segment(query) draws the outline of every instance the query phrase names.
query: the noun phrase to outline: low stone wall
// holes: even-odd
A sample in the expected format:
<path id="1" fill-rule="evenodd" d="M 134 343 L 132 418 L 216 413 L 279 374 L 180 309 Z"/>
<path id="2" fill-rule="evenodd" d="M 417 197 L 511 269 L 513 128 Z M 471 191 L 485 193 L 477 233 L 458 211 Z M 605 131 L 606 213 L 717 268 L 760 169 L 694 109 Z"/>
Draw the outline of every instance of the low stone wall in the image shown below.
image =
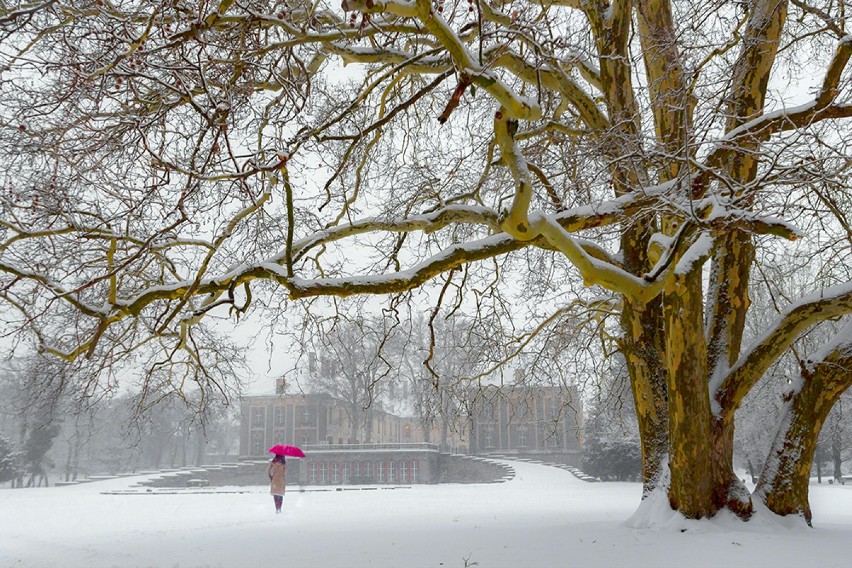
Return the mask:
<path id="1" fill-rule="evenodd" d="M 185 468 L 173 471 L 166 471 L 159 477 L 140 483 L 140 485 L 151 487 L 180 487 L 203 486 L 260 486 L 268 484 L 266 473 L 267 461 L 242 461 L 242 462 L 192 468 Z M 287 465 L 287 485 L 298 485 L 300 472 L 299 460 L 290 460 Z"/>
<path id="2" fill-rule="evenodd" d="M 306 485 L 327 485 L 403 483 L 427 484 L 437 482 L 439 474 L 438 465 L 438 453 L 436 449 L 416 448 L 390 449 L 351 449 L 335 448 L 311 451 L 303 461 L 299 482 Z"/>
<path id="3" fill-rule="evenodd" d="M 338 468 L 338 480 L 335 484 L 330 477 L 331 464 L 349 463 L 350 476 L 348 484 L 362 485 L 444 483 L 490 483 L 504 481 L 513 477 L 514 471 L 511 467 L 481 457 L 433 452 L 347 451 L 330 451 L 326 452 L 314 452 L 306 459 L 290 459 L 287 463 L 287 487 L 310 485 L 340 486 L 344 484 Z M 139 485 L 154 488 L 242 486 L 262 486 L 267 484 L 266 469 L 268 460 L 247 460 L 236 463 L 188 468 L 163 472 L 161 476 L 140 483 Z M 418 465 L 417 477 L 413 480 L 400 479 L 397 468 L 394 481 L 378 481 L 376 464 L 392 462 L 396 464 L 416 461 Z M 355 469 L 354 464 L 364 464 L 370 462 L 370 476 L 352 474 Z M 326 482 L 322 483 L 316 476 L 322 463 L 326 465 Z M 312 483 L 310 471 L 313 464 L 314 479 Z"/>

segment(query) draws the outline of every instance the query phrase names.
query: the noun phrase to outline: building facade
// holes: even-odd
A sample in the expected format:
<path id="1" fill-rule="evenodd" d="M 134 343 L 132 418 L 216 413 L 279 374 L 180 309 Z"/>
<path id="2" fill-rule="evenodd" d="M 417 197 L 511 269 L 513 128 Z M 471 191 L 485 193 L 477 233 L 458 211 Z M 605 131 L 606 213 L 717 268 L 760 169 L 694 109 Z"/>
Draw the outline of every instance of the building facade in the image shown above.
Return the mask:
<path id="1" fill-rule="evenodd" d="M 244 397 L 241 404 L 240 458 L 268 457 L 267 448 L 279 443 L 300 446 L 356 444 L 419 443 L 424 441 L 424 434 L 415 419 L 396 416 L 378 409 L 372 409 L 364 414 L 364 420 L 357 421 L 354 430 L 343 402 L 324 394 L 272 395 Z"/>
<path id="2" fill-rule="evenodd" d="M 501 453 L 524 454 L 561 454 L 578 458 L 582 448 L 582 402 L 576 387 L 560 387 L 517 385 L 485 386 L 471 392 L 470 435 L 471 453 L 478 454 Z"/>
<path id="3" fill-rule="evenodd" d="M 244 397 L 241 405 L 240 458 L 244 460 L 269 459 L 268 448 L 276 444 L 288 444 L 302 447 L 309 455 L 288 470 L 288 477 L 297 476 L 300 484 L 324 485 L 407 483 L 433 483 L 436 479 L 438 454 L 442 451 L 463 452 L 479 455 L 498 454 L 537 455 L 552 460 L 578 465 L 581 451 L 582 405 L 576 388 L 567 388 L 511 385 L 502 387 L 484 386 L 469 393 L 471 403 L 467 415 L 457 414 L 459 423 L 441 429 L 432 427 L 427 434 L 417 419 L 397 416 L 375 408 L 366 411 L 353 427 L 346 403 L 324 394 L 281 394 Z"/>

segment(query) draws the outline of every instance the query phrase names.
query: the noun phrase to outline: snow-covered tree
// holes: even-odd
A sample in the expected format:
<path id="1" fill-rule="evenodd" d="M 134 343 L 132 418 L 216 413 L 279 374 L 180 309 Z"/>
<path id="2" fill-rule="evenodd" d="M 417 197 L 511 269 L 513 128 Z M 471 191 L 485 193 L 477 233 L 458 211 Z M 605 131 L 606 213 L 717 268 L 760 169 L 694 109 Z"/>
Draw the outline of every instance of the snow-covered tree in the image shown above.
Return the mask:
<path id="1" fill-rule="evenodd" d="M 583 434 L 583 469 L 586 473 L 605 480 L 614 479 L 620 481 L 641 477 L 642 469 L 641 444 L 636 416 L 631 400 L 629 378 L 624 358 L 617 354 L 604 360 L 605 364 L 600 371 L 601 377 L 589 394 Z"/>
<path id="2" fill-rule="evenodd" d="M 845 25 L 849 4 L 832 0 L 699 3 L 676 0 L 505 1 L 467 0 L 345 0 L 341 3 L 276 0 L 120 0 L 47 1 L 13 0 L 0 4 L 0 153 L 3 163 L 0 263 L 5 326 L 48 353 L 70 360 L 113 361 L 157 353 L 144 392 L 182 389 L 188 382 L 210 386 L 225 358 L 205 334 L 205 317 L 304 300 L 308 310 L 323 310 L 318 296 L 395 295 L 394 307 L 428 301 L 449 311 L 468 306 L 492 327 L 483 331 L 517 346 L 574 316 L 618 317 L 617 345 L 626 361 L 642 444 L 644 492 L 665 491 L 673 509 L 697 519 L 727 508 L 748 519 L 755 497 L 776 513 L 810 515 L 806 483 L 820 427 L 837 398 L 852 382 L 852 327 L 843 327 L 801 358 L 754 496 L 748 493 L 733 472 L 734 416 L 748 394 L 809 329 L 852 312 L 850 155 L 852 103 L 848 66 L 852 44 Z M 809 284 L 806 295 L 778 297 L 778 315 L 757 335 L 746 334 L 752 274 L 770 269 Z"/>
<path id="3" fill-rule="evenodd" d="M 4 437 L 0 434 L 0 483 L 4 483 L 16 478 L 18 474 L 18 454 L 15 450 L 14 446 Z"/>

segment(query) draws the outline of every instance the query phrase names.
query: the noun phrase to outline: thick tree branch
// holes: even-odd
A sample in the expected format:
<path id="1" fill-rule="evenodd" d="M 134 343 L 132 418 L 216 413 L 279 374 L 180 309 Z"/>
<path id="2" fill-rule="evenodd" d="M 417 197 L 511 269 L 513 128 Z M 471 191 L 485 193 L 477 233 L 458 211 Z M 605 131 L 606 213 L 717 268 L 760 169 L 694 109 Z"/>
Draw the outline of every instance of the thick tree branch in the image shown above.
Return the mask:
<path id="1" fill-rule="evenodd" d="M 718 403 L 721 412 L 729 413 L 735 411 L 745 396 L 781 354 L 785 352 L 802 333 L 814 325 L 831 318 L 852 313 L 852 285 L 846 283 L 807 297 L 792 305 L 784 312 L 764 335 L 753 343 L 741 356 L 726 376 L 716 380 L 711 385 L 711 394 Z"/>

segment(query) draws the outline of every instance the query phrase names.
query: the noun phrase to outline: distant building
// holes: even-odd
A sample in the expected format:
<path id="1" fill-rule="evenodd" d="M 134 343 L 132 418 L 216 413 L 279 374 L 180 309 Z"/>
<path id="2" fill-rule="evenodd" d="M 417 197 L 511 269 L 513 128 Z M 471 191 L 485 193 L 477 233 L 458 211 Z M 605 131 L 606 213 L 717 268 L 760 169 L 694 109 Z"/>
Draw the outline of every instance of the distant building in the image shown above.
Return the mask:
<path id="1" fill-rule="evenodd" d="M 582 446 L 581 430 L 582 426 L 582 403 L 577 389 L 573 387 L 532 386 L 515 384 L 501 387 L 488 385 L 470 392 L 470 441 L 471 453 L 478 454 L 500 453 L 505 454 L 561 454 L 569 460 L 578 459 Z"/>
<path id="2" fill-rule="evenodd" d="M 581 448 L 582 405 L 576 388 L 511 385 L 502 387 L 486 386 L 469 392 L 470 405 L 465 415 L 458 411 L 451 425 L 432 424 L 427 434 L 417 418 L 402 417 L 374 408 L 365 412 L 353 431 L 347 411 L 349 404 L 325 394 L 284 394 L 286 386 L 280 379 L 276 384 L 278 394 L 244 397 L 241 405 L 240 458 L 246 460 L 268 459 L 267 449 L 276 444 L 288 444 L 303 447 L 310 454 L 306 460 L 297 460 L 299 470 L 290 472 L 300 483 L 319 484 L 373 483 L 430 483 L 436 480 L 439 450 L 477 454 L 533 455 L 578 465 Z"/>
<path id="3" fill-rule="evenodd" d="M 301 446 L 309 456 L 303 460 L 295 460 L 288 470 L 288 480 L 304 484 L 337 485 L 344 484 L 431 483 L 436 480 L 438 445 L 423 443 L 423 435 L 415 420 L 396 416 L 375 408 L 365 415 L 370 424 L 360 424 L 356 432 L 352 432 L 344 403 L 324 394 L 309 394 L 291 395 L 279 394 L 242 398 L 240 456 L 242 460 L 269 459 L 268 448 L 278 443 Z"/>
<path id="4" fill-rule="evenodd" d="M 241 416 L 240 454 L 243 458 L 267 456 L 267 448 L 279 443 L 295 445 L 386 443 L 409 443 L 422 442 L 424 437 L 416 421 L 411 418 L 400 417 L 377 409 L 371 409 L 365 416 L 366 421 L 359 421 L 357 428 L 353 433 L 343 402 L 324 394 L 280 394 L 244 397 L 242 401 Z"/>

